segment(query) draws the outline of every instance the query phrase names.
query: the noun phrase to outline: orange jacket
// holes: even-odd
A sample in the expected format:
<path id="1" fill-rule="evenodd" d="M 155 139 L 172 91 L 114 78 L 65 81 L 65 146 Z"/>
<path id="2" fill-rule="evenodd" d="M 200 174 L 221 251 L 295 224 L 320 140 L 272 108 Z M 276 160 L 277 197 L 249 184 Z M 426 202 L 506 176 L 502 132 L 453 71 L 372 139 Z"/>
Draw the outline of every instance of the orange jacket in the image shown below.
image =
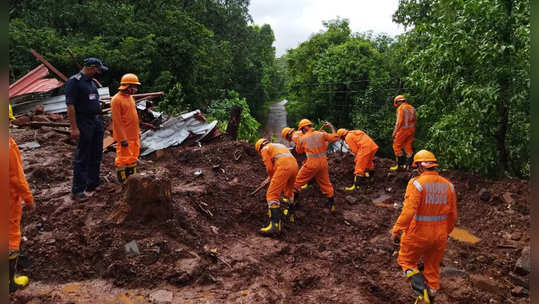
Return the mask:
<path id="1" fill-rule="evenodd" d="M 301 153 L 305 153 L 308 158 L 325 156 L 327 150 L 328 142 L 334 142 L 338 140 L 338 136 L 337 133 L 327 133 L 323 131 L 315 131 L 311 130 L 304 134 L 300 137 L 296 146 L 296 151 L 301 154 Z"/>
<path id="2" fill-rule="evenodd" d="M 292 133 L 291 140 L 297 147 L 300 137 L 304 134 L 300 131 L 295 131 Z"/>
<path id="3" fill-rule="evenodd" d="M 34 199 L 31 192 L 23 170 L 21 157 L 20 152 L 16 143 L 12 137 L 9 137 L 9 196 L 10 202 L 15 202 L 18 198 L 22 198 L 26 203 L 30 205 L 34 203 Z"/>
<path id="4" fill-rule="evenodd" d="M 357 154 L 361 150 L 365 150 L 365 152 L 368 152 L 379 149 L 377 145 L 366 133 L 361 130 L 352 130 L 348 132 L 345 138 L 346 143 L 354 154 Z"/>
<path id="5" fill-rule="evenodd" d="M 402 129 L 415 129 L 416 123 L 416 112 L 414 107 L 409 104 L 405 102 L 398 107 L 396 111 L 396 116 L 395 133 Z"/>
<path id="6" fill-rule="evenodd" d="M 119 143 L 124 140 L 138 140 L 140 136 L 139 120 L 134 99 L 131 95 L 119 92 L 111 99 L 111 107 L 113 127 L 113 135 L 115 140 Z"/>
<path id="7" fill-rule="evenodd" d="M 404 206 L 400 215 L 393 228 L 393 234 L 398 234 L 400 231 L 417 236 L 417 240 L 426 239 L 434 239 L 447 238 L 447 235 L 453 230 L 457 217 L 456 196 L 453 184 L 446 179 L 442 177 L 435 171 L 426 171 L 416 178 L 412 178 L 409 182 L 406 190 Z"/>
<path id="8" fill-rule="evenodd" d="M 265 165 L 268 176 L 272 177 L 278 167 L 283 166 L 289 166 L 293 162 L 297 166 L 297 162 L 287 147 L 281 144 L 277 143 L 271 143 L 266 145 L 262 148 L 261 153 L 262 158 Z"/>

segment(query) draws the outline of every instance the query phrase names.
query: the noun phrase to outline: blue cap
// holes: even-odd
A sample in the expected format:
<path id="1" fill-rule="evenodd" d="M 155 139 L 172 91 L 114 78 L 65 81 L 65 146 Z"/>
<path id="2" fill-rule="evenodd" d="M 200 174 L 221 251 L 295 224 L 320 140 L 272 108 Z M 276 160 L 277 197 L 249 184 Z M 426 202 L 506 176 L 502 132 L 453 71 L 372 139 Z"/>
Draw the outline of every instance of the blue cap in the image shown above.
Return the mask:
<path id="1" fill-rule="evenodd" d="M 95 66 L 99 68 L 103 71 L 107 71 L 108 69 L 108 67 L 104 66 L 101 60 L 97 58 L 92 57 L 84 59 L 84 63 L 83 61 L 84 66 Z"/>

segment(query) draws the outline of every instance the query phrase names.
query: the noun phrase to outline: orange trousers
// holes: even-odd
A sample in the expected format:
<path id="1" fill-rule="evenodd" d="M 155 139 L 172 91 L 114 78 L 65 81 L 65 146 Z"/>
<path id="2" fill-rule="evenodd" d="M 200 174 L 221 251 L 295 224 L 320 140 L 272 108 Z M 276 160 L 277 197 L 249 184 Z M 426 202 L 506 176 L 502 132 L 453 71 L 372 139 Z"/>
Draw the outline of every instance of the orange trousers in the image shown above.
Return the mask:
<path id="1" fill-rule="evenodd" d="M 395 133 L 395 137 L 393 143 L 393 149 L 396 156 L 401 156 L 403 146 L 407 155 L 410 156 L 413 154 L 413 147 L 412 147 L 414 139 L 415 133 L 415 128 L 410 128 L 408 129 L 402 129 Z"/>
<path id="2" fill-rule="evenodd" d="M 447 241 L 447 236 L 443 237 L 427 238 L 422 237 L 420 238 L 414 233 L 408 233 L 404 232 L 401 239 L 399 254 L 397 261 L 403 271 L 410 269 L 414 270 L 418 269 L 418 262 L 421 256 L 423 256 L 424 264 L 424 269 L 423 273 L 427 284 L 431 289 L 440 289 L 439 271 L 441 261 L 442 261 Z"/>
<path id="3" fill-rule="evenodd" d="M 135 140 L 128 140 L 128 147 L 122 147 L 121 143 L 117 143 L 116 151 L 117 153 L 115 160 L 115 165 L 117 167 L 130 165 L 137 162 L 140 152 L 140 140 L 139 139 Z"/>
<path id="4" fill-rule="evenodd" d="M 9 238 L 8 246 L 9 246 L 8 250 L 19 250 L 21 241 L 21 232 L 20 228 L 22 213 L 22 197 L 16 197 L 14 198 L 10 196 L 9 199 L 9 230 L 8 234 Z"/>
<path id="5" fill-rule="evenodd" d="M 291 161 L 286 161 L 285 165 L 278 165 L 271 179 L 266 195 L 266 199 L 269 204 L 278 204 L 280 200 L 281 193 L 284 193 L 284 196 L 288 199 L 293 199 L 294 195 L 293 193 L 296 176 L 298 172 L 298 166 L 296 160 L 290 157 Z"/>
<path id="6" fill-rule="evenodd" d="M 334 189 L 329 178 L 329 169 L 326 157 L 318 157 L 314 158 L 308 158 L 299 171 L 297 175 L 294 187 L 299 191 L 300 188 L 309 182 L 313 177 L 321 189 L 323 194 L 330 198 L 334 196 Z"/>
<path id="7" fill-rule="evenodd" d="M 378 150 L 378 147 L 374 148 L 376 149 L 370 151 L 366 151 L 362 150 L 357 153 L 355 157 L 355 165 L 354 174 L 356 175 L 360 174 L 363 175 L 366 169 L 373 170 L 374 168 L 374 164 L 373 160 L 375 155 Z"/>

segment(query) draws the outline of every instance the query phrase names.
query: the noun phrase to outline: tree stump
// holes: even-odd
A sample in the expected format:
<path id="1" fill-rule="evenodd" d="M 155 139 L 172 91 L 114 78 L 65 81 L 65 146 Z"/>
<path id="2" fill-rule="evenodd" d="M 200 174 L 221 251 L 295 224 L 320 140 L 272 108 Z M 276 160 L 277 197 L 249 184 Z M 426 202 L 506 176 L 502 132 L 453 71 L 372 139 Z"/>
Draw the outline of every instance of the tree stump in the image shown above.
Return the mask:
<path id="1" fill-rule="evenodd" d="M 135 174 L 128 177 L 126 191 L 124 194 L 124 200 L 130 207 L 126 220 L 131 221 L 143 222 L 156 221 L 163 222 L 171 218 L 173 213 L 172 198 L 172 189 L 168 169 L 160 168 L 153 171 L 145 172 L 141 174 Z"/>

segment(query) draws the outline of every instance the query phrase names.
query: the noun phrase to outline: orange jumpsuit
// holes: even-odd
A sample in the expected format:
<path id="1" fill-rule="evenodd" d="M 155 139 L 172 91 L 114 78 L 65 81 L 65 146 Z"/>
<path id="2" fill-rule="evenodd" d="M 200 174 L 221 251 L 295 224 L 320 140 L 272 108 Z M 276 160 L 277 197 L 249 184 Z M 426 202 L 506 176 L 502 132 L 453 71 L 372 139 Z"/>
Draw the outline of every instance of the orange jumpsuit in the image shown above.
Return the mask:
<path id="1" fill-rule="evenodd" d="M 266 198 L 269 206 L 274 204 L 279 205 L 281 193 L 284 193 L 285 197 L 292 202 L 294 197 L 293 190 L 296 177 L 298 170 L 298 165 L 296 160 L 292 155 L 287 147 L 281 144 L 275 143 L 271 143 L 264 146 L 261 151 L 262 158 L 271 181 L 267 191 Z"/>
<path id="2" fill-rule="evenodd" d="M 297 146 L 300 138 L 303 134 L 301 131 L 295 131 L 292 133 L 291 140 L 295 145 L 296 146 Z"/>
<path id="3" fill-rule="evenodd" d="M 413 154 L 413 150 L 412 146 L 414 139 L 416 124 L 416 112 L 414 107 L 409 104 L 405 102 L 398 107 L 396 113 L 395 135 L 393 142 L 393 149 L 396 156 L 402 156 L 402 149 L 403 145 L 407 156 L 411 156 Z"/>
<path id="4" fill-rule="evenodd" d="M 416 178 L 412 178 L 408 184 L 406 191 L 403 209 L 393 228 L 393 234 L 397 234 L 401 231 L 405 231 L 401 238 L 399 255 L 397 261 L 404 271 L 409 269 L 418 270 L 417 264 L 422 254 L 424 261 L 424 276 L 429 287 L 436 290 L 440 288 L 439 279 L 439 269 L 446 246 L 448 234 L 453 230 L 457 217 L 456 196 L 453 184 L 441 176 L 435 171 L 426 171 Z"/>
<path id="5" fill-rule="evenodd" d="M 23 171 L 20 153 L 18 147 L 13 138 L 9 137 L 9 219 L 9 250 L 19 250 L 21 239 L 20 225 L 22 213 L 22 201 L 24 200 L 26 204 L 30 205 L 34 203 L 33 197 Z"/>
<path id="6" fill-rule="evenodd" d="M 348 132 L 345 138 L 345 142 L 349 147 L 351 151 L 355 154 L 355 166 L 354 175 L 359 175 L 357 174 L 364 175 L 365 169 L 374 170 L 374 165 L 373 160 L 376 153 L 378 149 L 378 145 L 364 132 L 360 130 L 352 130 Z"/>
<path id="7" fill-rule="evenodd" d="M 334 190 L 329 178 L 329 171 L 326 154 L 327 154 L 327 150 L 328 142 L 334 142 L 338 140 L 338 136 L 337 133 L 327 133 L 323 131 L 317 131 L 311 130 L 301 136 L 296 147 L 296 151 L 299 153 L 306 153 L 307 159 L 301 168 L 296 178 L 295 187 L 298 190 L 310 180 L 314 177 L 322 192 L 329 198 L 334 197 Z"/>
<path id="8" fill-rule="evenodd" d="M 137 162 L 140 152 L 140 133 L 139 120 L 134 99 L 131 95 L 120 92 L 111 99 L 111 107 L 113 127 L 113 134 L 114 138 L 117 143 L 117 153 L 115 163 L 117 167 L 130 165 Z M 124 140 L 128 140 L 128 146 L 124 147 L 120 144 Z"/>

